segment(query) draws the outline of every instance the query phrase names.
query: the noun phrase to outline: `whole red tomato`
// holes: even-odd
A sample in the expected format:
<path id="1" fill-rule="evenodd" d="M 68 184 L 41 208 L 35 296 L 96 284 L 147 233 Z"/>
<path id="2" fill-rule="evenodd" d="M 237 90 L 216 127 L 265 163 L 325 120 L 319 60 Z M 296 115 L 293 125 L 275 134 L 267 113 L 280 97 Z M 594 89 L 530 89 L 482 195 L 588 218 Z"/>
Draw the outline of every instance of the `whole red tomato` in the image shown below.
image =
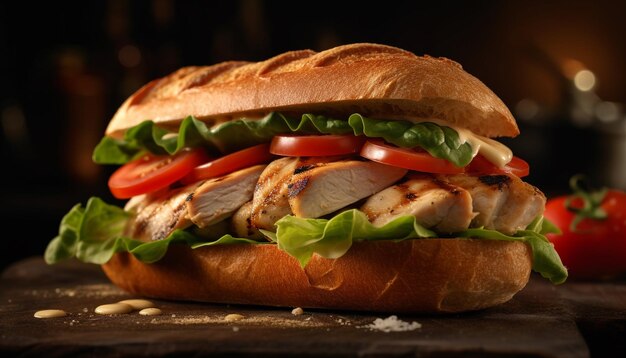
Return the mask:
<path id="1" fill-rule="evenodd" d="M 562 230 L 562 234 L 547 234 L 568 270 L 570 278 L 589 279 L 609 279 L 626 274 L 626 193 L 615 190 L 609 190 L 599 203 L 599 207 L 607 216 L 603 219 L 585 218 L 578 222 L 572 230 L 572 222 L 576 216 L 575 212 L 567 208 L 568 196 L 557 197 L 549 200 L 546 206 L 545 216 Z M 569 203 L 570 207 L 579 208 L 583 207 L 583 199 L 575 198 Z"/>

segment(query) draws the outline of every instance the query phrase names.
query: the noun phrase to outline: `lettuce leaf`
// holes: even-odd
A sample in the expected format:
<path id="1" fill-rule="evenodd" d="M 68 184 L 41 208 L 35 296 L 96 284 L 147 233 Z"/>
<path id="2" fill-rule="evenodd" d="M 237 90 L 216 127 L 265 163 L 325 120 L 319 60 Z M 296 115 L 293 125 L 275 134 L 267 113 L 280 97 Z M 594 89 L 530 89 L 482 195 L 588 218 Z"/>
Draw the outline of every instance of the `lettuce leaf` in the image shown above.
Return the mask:
<path id="1" fill-rule="evenodd" d="M 305 114 L 300 118 L 291 118 L 274 112 L 261 119 L 248 119 L 244 118 L 226 122 L 210 128 L 203 122 L 198 120 L 192 116 L 185 118 L 181 123 L 177 134 L 156 126 L 152 121 L 147 120 L 126 131 L 123 139 L 104 137 L 96 147 L 92 156 L 94 162 L 100 164 L 124 164 L 146 151 L 159 155 L 173 154 L 186 147 L 206 147 L 210 150 L 222 153 L 228 153 L 258 144 L 270 142 L 271 138 L 279 134 L 290 133 L 319 134 L 344 134 L 352 132 L 347 122 L 326 117 L 309 114 Z"/>
<path id="2" fill-rule="evenodd" d="M 409 216 L 399 217 L 382 227 L 376 227 L 371 224 L 364 213 L 353 209 L 341 213 L 330 219 L 309 219 L 287 216 L 277 221 L 277 234 L 263 232 L 277 242 L 278 247 L 297 259 L 302 267 L 306 266 L 314 253 L 326 258 L 339 258 L 348 251 L 354 241 L 377 240 L 390 240 L 399 241 L 410 239 L 436 237 L 441 236 L 434 232 L 424 228 L 417 223 L 415 217 Z M 556 284 L 563 283 L 567 277 L 567 272 L 553 246 L 543 234 L 550 233 L 558 233 L 558 228 L 541 217 L 532 222 L 526 230 L 522 230 L 511 236 L 503 234 L 497 231 L 482 228 L 470 229 L 453 235 L 456 237 L 510 241 L 521 241 L 530 245 L 533 253 L 533 270 L 540 273 L 544 277 Z"/>
<path id="3" fill-rule="evenodd" d="M 151 263 L 160 260 L 165 254 L 170 244 L 183 244 L 195 248 L 215 245 L 234 244 L 275 244 L 282 250 L 297 259 L 302 267 L 306 266 L 313 254 L 332 259 L 341 257 L 349 250 L 353 242 L 369 240 L 388 240 L 399 241 L 411 239 L 429 239 L 440 235 L 419 225 L 413 216 L 399 217 L 379 228 L 371 224 L 363 212 L 353 209 L 342 212 L 329 219 L 310 219 L 287 216 L 277 221 L 277 232 L 262 231 L 274 242 L 259 242 L 247 239 L 224 235 L 216 240 L 208 241 L 199 237 L 188 231 L 177 230 L 162 240 L 145 242 L 122 236 L 123 230 L 129 219 L 129 214 L 119 207 L 107 204 L 97 198 L 91 198 L 84 209 L 80 204 L 73 207 L 61 222 L 58 236 L 49 243 L 44 256 L 47 263 L 51 264 L 74 257 L 84 262 L 104 265 L 116 252 L 129 252 L 142 262 Z M 553 246 L 543 234 L 558 232 L 558 228 L 540 216 L 525 229 L 511 235 L 506 235 L 496 231 L 482 228 L 469 229 L 452 236 L 479 239 L 514 241 L 521 241 L 531 246 L 533 258 L 533 269 L 544 277 L 557 284 L 564 282 L 567 277 L 567 272 Z"/>
<path id="4" fill-rule="evenodd" d="M 173 154 L 186 147 L 196 147 L 203 146 L 212 151 L 223 153 L 228 153 L 254 145 L 269 142 L 275 135 L 289 133 L 314 134 L 343 134 L 352 133 L 358 136 L 362 135 L 374 138 L 383 138 L 387 141 L 401 147 L 422 147 L 435 157 L 448 160 L 458 166 L 466 166 L 472 160 L 472 149 L 469 143 L 463 143 L 456 131 L 451 128 L 428 122 L 414 123 L 408 121 L 369 119 L 359 114 L 352 114 L 347 121 L 307 113 L 298 118 L 288 117 L 279 113 L 272 113 L 261 119 L 249 119 L 243 118 L 223 123 L 210 128 L 205 123 L 190 116 L 181 121 L 177 134 L 156 126 L 153 121 L 145 121 L 126 131 L 123 139 L 104 137 L 94 150 L 93 161 L 100 164 L 124 164 L 147 151 L 158 155 Z"/>
<path id="5" fill-rule="evenodd" d="M 330 219 L 317 219 L 299 218 L 289 215 L 276 222 L 277 230 L 275 234 L 266 231 L 262 232 L 277 243 L 279 248 L 297 259 L 302 267 L 306 266 L 314 253 L 326 258 L 334 259 L 343 256 L 349 249 L 354 241 L 371 240 L 402 240 L 418 238 L 436 237 L 436 233 L 423 227 L 417 223 L 415 217 L 411 216 L 400 217 L 381 227 L 377 227 L 371 224 L 364 213 L 356 209 L 352 209 L 343 212 Z"/>
<path id="6" fill-rule="evenodd" d="M 560 234 L 560 229 L 543 217 L 537 217 L 525 230 L 521 230 L 512 235 L 506 235 L 498 231 L 481 228 L 477 228 L 469 229 L 458 234 L 459 237 L 509 241 L 521 241 L 527 243 L 531 248 L 533 259 L 533 270 L 541 275 L 555 284 L 561 284 L 567 279 L 568 273 L 553 245 L 544 235 L 550 233 Z"/>
<path id="7" fill-rule="evenodd" d="M 415 123 L 407 121 L 397 120 L 390 120 L 370 119 L 358 114 L 354 114 L 349 117 L 348 121 L 353 130 L 355 135 L 363 135 L 374 138 L 382 138 L 386 141 L 400 147 L 408 148 L 419 147 L 423 148 L 436 158 L 445 159 L 453 163 L 459 167 L 463 167 L 469 164 L 473 157 L 472 147 L 469 143 L 461 141 L 459 134 L 452 128 L 445 126 L 440 126 L 431 122 L 423 122 Z"/>
<path id="8" fill-rule="evenodd" d="M 129 252 L 143 262 L 152 263 L 162 259 L 171 243 L 185 244 L 193 248 L 211 245 L 238 244 L 246 244 L 259 243 L 252 240 L 225 235 L 215 241 L 205 242 L 195 235 L 183 230 L 176 230 L 163 240 L 145 242 L 122 236 L 122 232 L 129 218 L 129 214 L 117 206 L 108 204 L 96 197 L 90 199 L 84 208 L 78 203 L 62 220 L 59 236 L 55 237 L 48 245 L 44 255 L 45 260 L 49 265 L 74 257 L 83 262 L 98 264 L 105 264 L 116 252 Z"/>

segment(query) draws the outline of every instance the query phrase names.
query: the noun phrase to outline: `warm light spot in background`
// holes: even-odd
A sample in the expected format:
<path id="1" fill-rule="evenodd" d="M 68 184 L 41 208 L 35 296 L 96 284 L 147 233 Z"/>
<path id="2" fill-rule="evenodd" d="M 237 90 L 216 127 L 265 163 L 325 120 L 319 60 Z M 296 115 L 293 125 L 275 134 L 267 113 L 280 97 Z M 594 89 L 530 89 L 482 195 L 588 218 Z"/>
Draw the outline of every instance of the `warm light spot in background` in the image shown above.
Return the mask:
<path id="1" fill-rule="evenodd" d="M 574 83 L 577 89 L 584 91 L 589 91 L 593 89 L 596 83 L 596 79 L 594 73 L 588 70 L 582 70 L 578 71 L 574 77 Z"/>
<path id="2" fill-rule="evenodd" d="M 620 119 L 621 109 L 619 104 L 614 102 L 606 101 L 598 103 L 595 107 L 595 114 L 600 121 L 607 122 L 612 122 L 616 121 Z"/>

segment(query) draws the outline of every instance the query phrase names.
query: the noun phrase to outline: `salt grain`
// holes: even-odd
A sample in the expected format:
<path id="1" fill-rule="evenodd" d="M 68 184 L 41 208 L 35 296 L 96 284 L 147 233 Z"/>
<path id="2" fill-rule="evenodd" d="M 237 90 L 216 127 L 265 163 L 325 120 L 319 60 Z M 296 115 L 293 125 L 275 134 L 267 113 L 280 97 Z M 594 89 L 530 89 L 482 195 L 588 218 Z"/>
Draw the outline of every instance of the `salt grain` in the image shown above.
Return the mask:
<path id="1" fill-rule="evenodd" d="M 412 331 L 416 329 L 421 328 L 422 325 L 419 323 L 414 321 L 410 323 L 400 320 L 394 315 L 384 319 L 378 318 L 371 324 L 363 326 L 358 326 L 358 328 L 366 328 L 372 330 L 376 330 L 388 333 L 391 332 L 395 332 Z"/>

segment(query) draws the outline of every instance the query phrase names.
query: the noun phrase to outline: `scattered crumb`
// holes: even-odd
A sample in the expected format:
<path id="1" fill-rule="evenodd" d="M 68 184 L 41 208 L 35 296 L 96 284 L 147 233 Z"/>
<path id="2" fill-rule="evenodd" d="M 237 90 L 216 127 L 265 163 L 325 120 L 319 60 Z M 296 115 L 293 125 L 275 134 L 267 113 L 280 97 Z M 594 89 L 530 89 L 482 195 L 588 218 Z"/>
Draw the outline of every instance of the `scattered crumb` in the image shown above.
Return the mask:
<path id="1" fill-rule="evenodd" d="M 239 327 L 233 326 L 235 327 L 232 327 L 233 332 L 238 332 L 239 331 Z"/>
<path id="2" fill-rule="evenodd" d="M 172 314 L 171 316 L 172 318 L 176 318 L 176 314 Z"/>
<path id="3" fill-rule="evenodd" d="M 92 284 L 90 285 L 83 285 L 73 288 L 59 288 L 35 290 L 26 291 L 25 293 L 29 294 L 34 297 L 43 298 L 57 298 L 66 297 L 89 298 L 101 298 L 115 296 L 121 296 L 125 294 L 122 290 L 111 284 Z"/>
<path id="4" fill-rule="evenodd" d="M 319 322 L 308 320 L 284 318 L 272 316 L 246 316 L 244 320 L 239 321 L 239 328 L 243 324 L 250 326 L 264 326 L 281 327 L 285 328 L 290 327 L 326 327 L 330 325 L 329 323 Z M 230 322 L 225 320 L 224 316 L 217 315 L 213 316 L 205 315 L 185 315 L 187 316 L 178 317 L 173 319 L 169 317 L 162 317 L 158 319 L 154 319 L 149 323 L 156 324 L 174 324 L 178 325 L 215 324 L 229 324 Z"/>
<path id="5" fill-rule="evenodd" d="M 420 323 L 414 321 L 410 323 L 400 320 L 394 315 L 384 319 L 378 318 L 371 324 L 363 326 L 359 326 L 356 328 L 364 328 L 369 329 L 373 331 L 376 330 L 388 333 L 389 332 L 396 332 L 411 331 L 422 327 Z"/>
<path id="6" fill-rule="evenodd" d="M 299 316 L 297 315 L 302 315 L 304 312 L 304 310 L 300 307 L 296 307 L 298 308 L 295 308 L 290 312 L 294 315 Z"/>
<path id="7" fill-rule="evenodd" d="M 237 314 L 229 314 L 225 316 L 224 320 L 228 322 L 239 321 L 245 318 L 243 315 Z"/>

